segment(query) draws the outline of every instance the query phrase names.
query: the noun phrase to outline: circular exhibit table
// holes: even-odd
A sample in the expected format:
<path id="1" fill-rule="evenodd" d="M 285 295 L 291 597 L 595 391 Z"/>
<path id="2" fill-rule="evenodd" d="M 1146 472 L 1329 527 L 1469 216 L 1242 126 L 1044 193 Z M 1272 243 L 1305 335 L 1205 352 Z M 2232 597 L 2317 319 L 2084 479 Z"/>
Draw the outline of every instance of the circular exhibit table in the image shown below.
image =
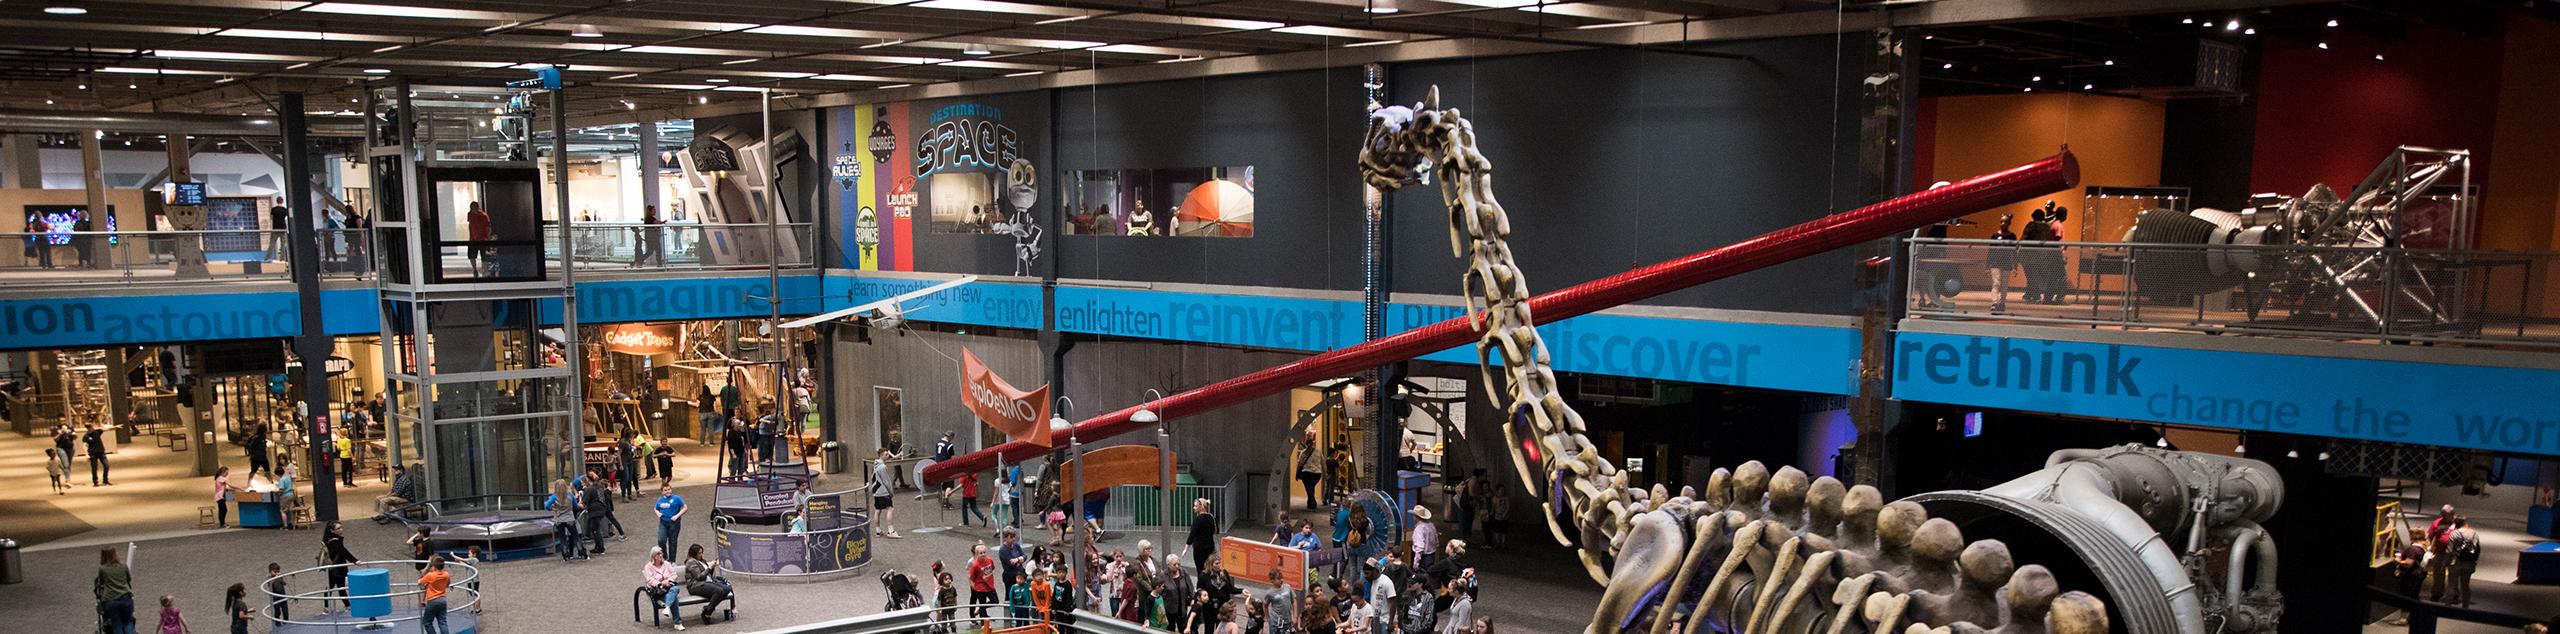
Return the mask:
<path id="1" fill-rule="evenodd" d="M 849 491 L 810 495 L 805 510 L 808 530 L 803 533 L 741 529 L 729 523 L 714 523 L 716 549 L 721 570 L 748 577 L 797 577 L 850 571 L 870 563 L 872 556 L 868 510 L 845 507 L 845 501 L 866 499 Z"/>
<path id="2" fill-rule="evenodd" d="M 459 559 L 470 544 L 481 545 L 484 561 L 500 561 L 541 556 L 548 553 L 552 545 L 554 521 L 550 512 L 541 507 L 546 495 L 509 493 L 429 500 L 398 507 L 390 514 L 412 530 L 424 529 L 428 531 L 431 549 L 452 559 Z"/>
<path id="3" fill-rule="evenodd" d="M 292 571 L 280 576 L 288 587 L 309 589 L 291 594 L 275 592 L 266 582 L 253 586 L 269 598 L 259 611 L 272 622 L 272 634 L 307 634 L 357 632 L 379 632 L 399 634 L 422 632 L 423 611 L 420 602 L 423 591 L 417 582 L 416 560 L 392 560 L 355 564 L 321 566 Z M 446 629 L 457 634 L 478 631 L 478 616 L 473 611 L 480 598 L 477 567 L 457 561 L 447 561 L 444 568 L 450 579 L 446 596 Z M 327 572 L 346 569 L 347 587 L 343 597 L 330 589 Z M 347 609 L 331 610 L 343 601 Z M 395 570 L 402 581 L 394 581 Z"/>

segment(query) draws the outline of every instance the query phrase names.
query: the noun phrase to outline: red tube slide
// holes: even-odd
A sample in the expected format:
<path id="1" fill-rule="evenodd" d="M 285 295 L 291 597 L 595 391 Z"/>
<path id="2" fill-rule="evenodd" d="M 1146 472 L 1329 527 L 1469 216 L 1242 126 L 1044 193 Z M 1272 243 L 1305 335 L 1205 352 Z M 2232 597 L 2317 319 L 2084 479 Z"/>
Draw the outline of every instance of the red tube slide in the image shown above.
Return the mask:
<path id="1" fill-rule="evenodd" d="M 1655 297 L 1672 291 L 1892 235 L 1992 207 L 2018 202 L 2077 185 L 2077 161 L 2066 149 L 2055 156 L 1949 185 L 1830 215 L 1730 245 L 1651 265 L 1534 297 L 1530 302 L 1534 319 L 1541 325 Z M 1379 339 L 1331 351 L 1180 393 L 1146 404 L 1167 420 L 1197 415 L 1328 378 L 1346 376 L 1367 368 L 1411 358 L 1475 341 L 1479 336 L 1463 316 Z M 935 484 L 968 472 L 994 468 L 999 460 L 1022 463 L 1054 449 L 1015 441 L 932 465 L 922 476 Z M 1096 441 L 1146 427 L 1129 419 L 1141 407 L 1135 405 L 1076 423 L 1073 436 Z"/>

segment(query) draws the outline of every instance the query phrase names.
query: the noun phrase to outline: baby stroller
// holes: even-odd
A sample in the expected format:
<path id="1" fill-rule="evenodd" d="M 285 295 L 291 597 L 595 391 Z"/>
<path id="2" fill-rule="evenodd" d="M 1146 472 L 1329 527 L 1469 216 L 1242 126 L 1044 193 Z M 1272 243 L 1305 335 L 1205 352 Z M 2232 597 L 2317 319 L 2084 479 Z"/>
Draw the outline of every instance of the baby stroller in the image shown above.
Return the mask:
<path id="1" fill-rule="evenodd" d="M 884 611 L 892 611 L 915 608 L 924 606 L 924 596 L 913 577 L 892 569 L 882 573 L 879 578 L 887 592 L 889 599 L 884 607 Z"/>

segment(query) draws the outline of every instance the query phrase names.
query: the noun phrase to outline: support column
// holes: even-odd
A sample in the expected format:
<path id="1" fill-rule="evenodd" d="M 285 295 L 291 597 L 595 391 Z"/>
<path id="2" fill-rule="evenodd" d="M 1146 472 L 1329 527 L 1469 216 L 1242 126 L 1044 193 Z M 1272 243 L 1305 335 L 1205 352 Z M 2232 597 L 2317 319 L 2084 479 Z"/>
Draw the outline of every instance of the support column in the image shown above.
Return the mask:
<path id="1" fill-rule="evenodd" d="M 7 165 L 6 181 L 1 186 L 20 189 L 43 189 L 40 148 L 42 137 L 26 134 L 0 135 L 0 154 L 5 154 L 5 158 L 1 158 Z"/>
<path id="2" fill-rule="evenodd" d="M 213 440 L 216 429 L 214 411 L 219 399 L 212 380 L 205 378 L 203 363 L 205 358 L 200 349 L 191 347 L 185 356 L 193 392 L 195 404 L 188 416 L 189 442 L 196 443 L 192 476 L 211 476 L 219 466 L 219 447 Z"/>
<path id="3" fill-rule="evenodd" d="M 110 213 L 106 196 L 107 190 L 103 181 L 102 142 L 98 131 L 80 135 L 83 185 L 86 192 L 86 204 L 92 220 L 89 231 L 105 231 L 106 223 L 95 219 Z M 90 251 L 91 257 L 87 264 L 92 268 L 111 268 L 112 254 L 101 249 Z M 75 254 L 84 248 L 95 249 L 105 241 L 84 235 L 73 236 L 72 243 Z"/>
<path id="4" fill-rule="evenodd" d="M 128 348 L 119 346 L 108 349 L 106 354 L 107 380 L 106 398 L 110 417 L 110 424 L 115 431 L 114 438 L 117 443 L 123 444 L 132 442 L 132 430 L 125 424 L 132 419 L 133 407 L 131 396 L 131 384 L 128 378 L 129 363 L 133 362 L 128 356 Z"/>
<path id="5" fill-rule="evenodd" d="M 286 200 L 291 216 L 289 269 L 296 285 L 299 307 L 299 332 L 292 342 L 297 355 L 302 360 L 300 381 L 307 416 L 297 423 L 309 426 L 306 437 L 312 441 L 305 464 L 311 465 L 312 503 L 315 521 L 323 524 L 340 519 L 335 489 L 342 476 L 338 474 L 336 461 L 331 460 L 334 429 L 326 422 L 330 417 L 327 362 L 334 345 L 322 324 L 319 254 L 312 190 L 312 178 L 302 93 L 289 92 L 278 95 Z"/>
<path id="6" fill-rule="evenodd" d="M 1862 246 L 1858 297 L 1861 352 L 1857 390 L 1849 411 L 1857 432 L 1851 455 L 1850 483 L 1875 485 L 1890 497 L 1895 496 L 1885 459 L 1886 436 L 1899 420 L 1900 408 L 1891 402 L 1892 329 L 1903 309 L 1896 272 L 1908 273 L 1910 262 L 1900 261 L 1898 240 L 1885 239 Z M 1903 47 L 1911 41 L 1908 30 L 1887 27 L 1871 31 L 1875 42 L 1861 102 L 1858 204 L 1910 192 L 1910 122 L 1905 116 L 1913 96 L 1907 89 L 1913 66 Z"/>
<path id="7" fill-rule="evenodd" d="M 660 174 L 663 168 L 660 159 L 658 128 L 656 122 L 644 122 L 636 126 L 638 137 L 638 178 L 641 182 L 641 197 L 645 207 L 658 207 L 662 204 L 661 197 Z M 663 220 L 666 211 L 662 207 L 659 211 Z"/>
<path id="8" fill-rule="evenodd" d="M 1363 340 L 1376 340 L 1384 336 L 1386 307 L 1392 291 L 1391 228 L 1392 206 L 1382 192 L 1364 183 L 1365 231 L 1363 258 Z M 1390 401 L 1392 386 L 1403 380 L 1403 363 L 1390 363 L 1366 373 L 1373 384 L 1366 392 L 1368 403 L 1366 409 L 1372 443 L 1363 452 L 1373 472 L 1371 487 L 1390 496 L 1394 495 L 1397 485 L 1397 466 L 1402 456 L 1402 423 Z M 1386 65 L 1373 63 L 1362 67 L 1368 107 L 1373 109 L 1389 102 Z M 1276 499 L 1285 506 L 1288 486 L 1283 476 L 1282 492 Z"/>
<path id="9" fill-rule="evenodd" d="M 210 273 L 206 270 L 201 237 L 197 235 L 183 235 L 173 239 L 173 258 L 177 274 L 182 277 L 206 277 Z M 167 155 L 167 183 L 192 182 L 191 159 L 193 149 L 185 135 L 172 133 L 163 137 Z M 184 231 L 201 230 L 205 225 L 202 206 L 173 206 L 165 210 L 175 229 Z"/>

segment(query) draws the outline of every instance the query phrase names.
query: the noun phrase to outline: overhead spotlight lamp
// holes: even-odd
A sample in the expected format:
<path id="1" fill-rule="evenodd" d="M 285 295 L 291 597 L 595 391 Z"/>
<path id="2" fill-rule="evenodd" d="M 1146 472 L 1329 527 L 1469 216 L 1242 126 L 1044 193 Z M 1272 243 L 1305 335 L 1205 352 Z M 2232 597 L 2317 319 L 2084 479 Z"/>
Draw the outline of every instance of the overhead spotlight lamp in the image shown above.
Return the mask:
<path id="1" fill-rule="evenodd" d="M 1941 69 L 1951 69 L 1955 66 L 1952 62 L 1942 63 Z"/>
<path id="2" fill-rule="evenodd" d="M 360 71 L 365 74 L 376 75 L 385 75 L 391 72 L 388 68 L 367 68 Z"/>
<path id="3" fill-rule="evenodd" d="M 2033 92 L 2034 88 L 2032 87 L 2026 87 L 2022 89 L 2022 92 Z"/>
<path id="4" fill-rule="evenodd" d="M 84 15 L 88 13 L 87 9 L 83 7 L 68 5 L 53 5 L 45 8 L 44 12 L 48 14 L 59 15 Z"/>
<path id="5" fill-rule="evenodd" d="M 2104 60 L 2102 65 L 2111 67 L 2115 65 L 2115 61 L 2111 59 L 2106 59 L 2108 60 Z"/>
<path id="6" fill-rule="evenodd" d="M 2236 454 L 2246 455 L 2247 449 L 2244 443 L 2242 444 L 2235 444 L 2233 451 Z"/>
<path id="7" fill-rule="evenodd" d="M 2036 75 L 2031 78 L 2031 81 L 2040 82 L 2044 79 L 2041 75 Z"/>
<path id="8" fill-rule="evenodd" d="M 2286 454 L 2286 458 L 2299 458 L 2300 456 L 2298 450 L 2289 450 Z"/>
<path id="9" fill-rule="evenodd" d="M 2339 25 L 2339 21 L 2333 18 L 2324 23 L 2326 28 L 2337 28 Z"/>
<path id="10" fill-rule="evenodd" d="M 88 85 L 84 82 L 77 84 L 77 89 L 82 90 L 88 90 Z"/>
<path id="11" fill-rule="evenodd" d="M 1135 423 L 1144 424 L 1153 424 L 1161 421 L 1162 417 L 1149 406 L 1163 397 L 1162 393 L 1158 390 L 1151 388 L 1148 391 L 1150 398 L 1141 404 L 1139 409 L 1131 415 L 1130 420 Z"/>
<path id="12" fill-rule="evenodd" d="M 2195 19 L 2190 16 L 2181 19 L 2181 24 L 2188 24 L 2190 25 L 2195 23 Z"/>
<path id="13" fill-rule="evenodd" d="M 2373 59 L 2377 61 L 2385 61 L 2385 57 L 2382 53 L 2378 53 L 2374 55 Z"/>
<path id="14" fill-rule="evenodd" d="M 2323 451 L 2317 454 L 2317 459 L 2323 461 L 2327 461 L 2331 459 L 2331 452 Z"/>
<path id="15" fill-rule="evenodd" d="M 2236 31 L 2241 29 L 2241 24 L 2237 19 L 2233 19 L 2226 22 L 2224 26 L 2224 31 Z"/>
<path id="16" fill-rule="evenodd" d="M 580 24 L 575 26 L 569 34 L 571 37 L 586 38 L 600 38 L 605 35 L 596 27 L 590 24 Z"/>
<path id="17" fill-rule="evenodd" d="M 1394 0 L 1371 0 L 1370 4 L 1366 7 L 1365 12 L 1373 14 L 1392 14 L 1401 11 Z"/>
<path id="18" fill-rule="evenodd" d="M 620 103 L 626 107 L 626 110 L 636 110 L 636 104 L 629 100 L 624 100 Z"/>
<path id="19" fill-rule="evenodd" d="M 2322 50 L 2326 50 L 2330 49 L 2330 45 L 2325 41 L 2317 43 L 2317 48 Z"/>
<path id="20" fill-rule="evenodd" d="M 2094 90 L 2094 84 L 2083 84 L 2083 91 L 2090 91 Z"/>
<path id="21" fill-rule="evenodd" d="M 128 89 L 130 90 L 134 89 L 138 89 L 138 84 L 128 82 Z"/>
<path id="22" fill-rule="evenodd" d="M 983 43 L 968 43 L 962 52 L 966 55 L 977 56 L 981 56 L 990 54 L 989 50 Z"/>
<path id="23" fill-rule="evenodd" d="M 708 96 L 697 96 L 697 104 L 708 104 Z"/>
<path id="24" fill-rule="evenodd" d="M 2257 33 L 2256 29 L 2252 27 L 2244 29 L 2243 34 L 2253 36 Z"/>

